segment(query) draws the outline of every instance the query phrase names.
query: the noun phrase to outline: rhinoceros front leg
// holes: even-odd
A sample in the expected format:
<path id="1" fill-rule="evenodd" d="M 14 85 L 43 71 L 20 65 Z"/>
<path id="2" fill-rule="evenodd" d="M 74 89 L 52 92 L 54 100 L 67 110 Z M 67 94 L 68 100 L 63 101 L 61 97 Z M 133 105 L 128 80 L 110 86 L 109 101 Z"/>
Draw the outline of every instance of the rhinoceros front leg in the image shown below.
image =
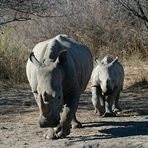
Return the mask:
<path id="1" fill-rule="evenodd" d="M 66 99 L 63 111 L 60 122 L 60 124 L 51 131 L 51 129 L 48 130 L 50 131 L 46 131 L 48 132 L 44 135 L 46 139 L 47 138 L 49 137 L 50 139 L 59 138 L 63 138 L 70 134 L 71 123 L 72 119 L 74 119 L 75 114 L 77 109 L 80 96 L 80 94 L 76 92 L 74 92 L 70 94 Z M 53 134 L 52 131 L 53 133 L 54 132 Z"/>
<path id="2" fill-rule="evenodd" d="M 72 118 L 72 123 L 71 121 L 72 127 L 73 129 L 78 128 L 82 128 L 82 124 L 77 120 L 76 115 L 75 113 L 73 120 Z"/>
<path id="3" fill-rule="evenodd" d="M 119 104 L 120 92 L 120 90 L 117 94 L 117 95 L 115 99 L 115 103 L 113 105 L 113 112 L 117 113 L 121 111 L 122 111 L 122 110 Z"/>
<path id="4" fill-rule="evenodd" d="M 95 109 L 95 113 L 98 113 L 101 117 L 105 112 L 105 101 L 103 96 L 102 95 L 101 89 L 98 87 L 92 87 L 92 103 Z"/>
<path id="5" fill-rule="evenodd" d="M 106 117 L 113 117 L 117 115 L 113 112 L 112 108 L 113 106 L 113 103 L 115 100 L 117 92 L 115 92 L 117 91 L 113 92 L 113 94 L 107 97 L 105 103 L 105 112 L 103 116 Z"/>
<path id="6" fill-rule="evenodd" d="M 75 116 L 76 111 L 77 109 L 80 96 L 80 94 L 76 92 L 75 93 L 71 93 L 71 94 L 70 98 L 67 98 L 66 103 L 64 107 L 64 108 L 61 118 L 60 124 L 57 128 L 56 133 L 56 137 L 61 138 L 63 138 L 70 134 L 71 123 L 72 119 L 76 119 Z"/>

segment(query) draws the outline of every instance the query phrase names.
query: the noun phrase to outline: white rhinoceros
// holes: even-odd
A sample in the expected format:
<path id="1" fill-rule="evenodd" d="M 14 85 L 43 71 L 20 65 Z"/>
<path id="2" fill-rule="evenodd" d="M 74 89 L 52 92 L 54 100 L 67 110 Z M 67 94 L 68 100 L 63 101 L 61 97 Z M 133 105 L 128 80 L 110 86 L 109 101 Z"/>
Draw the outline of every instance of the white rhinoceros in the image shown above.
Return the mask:
<path id="1" fill-rule="evenodd" d="M 94 106 L 96 113 L 98 112 L 101 117 L 102 115 L 106 117 L 109 116 L 115 116 L 115 113 L 121 111 L 121 109 L 118 104 L 120 93 L 123 88 L 124 74 L 124 70 L 122 65 L 118 62 L 118 58 L 115 59 L 111 56 L 106 56 L 100 63 L 100 61 L 96 59 L 97 66 L 96 64 L 96 66 L 93 70 L 91 78 L 92 88 L 92 102 Z"/>
<path id="2" fill-rule="evenodd" d="M 68 35 L 61 34 L 49 40 L 42 42 L 38 43 L 34 48 L 32 53 L 31 53 L 27 63 L 26 70 L 28 79 L 33 93 L 40 110 L 40 114 L 39 121 L 40 127 L 50 127 L 54 130 L 50 130 L 50 132 L 53 131 L 53 133 L 47 132 L 47 135 L 53 135 L 49 138 L 59 138 L 64 137 L 70 133 L 70 128 L 72 123 L 72 127 L 81 127 L 81 123 L 77 121 L 76 116 L 76 112 L 78 105 L 80 95 L 85 89 L 90 78 L 93 67 L 92 55 L 89 49 L 84 45 L 80 44 L 76 42 L 72 39 L 67 36 Z M 63 112 L 61 116 L 59 115 L 63 107 Z"/>

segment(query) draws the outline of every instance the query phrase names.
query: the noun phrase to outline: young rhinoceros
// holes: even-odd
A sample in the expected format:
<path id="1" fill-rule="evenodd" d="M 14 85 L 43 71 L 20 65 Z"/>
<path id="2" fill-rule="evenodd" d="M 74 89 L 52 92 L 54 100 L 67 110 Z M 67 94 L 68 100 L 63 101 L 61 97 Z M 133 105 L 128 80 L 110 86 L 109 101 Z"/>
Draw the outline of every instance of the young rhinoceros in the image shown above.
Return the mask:
<path id="1" fill-rule="evenodd" d="M 100 61 L 96 59 L 96 62 L 97 64 L 92 73 L 91 79 L 92 85 L 92 102 L 94 106 L 96 113 L 98 112 L 101 117 L 102 115 L 106 117 L 115 116 L 117 112 L 121 111 L 121 109 L 118 104 L 119 98 L 120 93 L 123 88 L 124 74 L 124 70 L 122 66 L 118 61 L 118 58 L 114 59 L 110 56 L 106 56 L 100 63 Z"/>
<path id="2" fill-rule="evenodd" d="M 78 43 L 73 40 L 66 35 L 61 34 L 49 40 L 42 42 L 38 43 L 34 48 L 32 53 L 31 53 L 27 63 L 26 70 L 28 79 L 33 93 L 36 101 L 39 107 L 40 111 L 39 123 L 41 127 L 50 127 L 49 131 L 45 135 L 46 138 L 62 138 L 67 136 L 70 132 L 70 128 L 72 123 L 72 127 L 81 127 L 81 123 L 77 121 L 76 116 L 76 112 L 81 93 L 84 91 L 90 78 L 92 72 L 93 66 L 93 62 L 91 53 L 89 49 L 84 45 Z M 60 117 L 60 113 L 63 109 L 62 115 Z"/>

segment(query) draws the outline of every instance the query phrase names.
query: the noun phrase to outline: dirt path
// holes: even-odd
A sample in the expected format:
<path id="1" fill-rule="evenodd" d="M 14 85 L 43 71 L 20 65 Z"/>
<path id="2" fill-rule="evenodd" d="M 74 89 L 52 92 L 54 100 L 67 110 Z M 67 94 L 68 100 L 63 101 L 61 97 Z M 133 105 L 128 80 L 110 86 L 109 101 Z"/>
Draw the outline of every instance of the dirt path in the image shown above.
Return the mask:
<path id="1" fill-rule="evenodd" d="M 31 92 L 30 88 L 22 89 L 13 89 L 15 88 L 7 89 L 0 89 L 0 148 L 56 148 L 56 147 L 60 148 L 64 147 L 77 148 L 95 148 L 99 147 L 104 148 L 112 147 L 129 148 L 143 148 L 141 147 L 148 148 L 148 82 L 142 83 L 144 84 L 139 83 L 131 85 L 127 85 L 121 95 L 121 99 L 120 100 L 123 111 L 117 117 L 109 118 L 101 118 L 94 114 L 93 107 L 91 103 L 91 96 L 90 89 L 87 89 L 85 93 L 81 96 L 81 100 L 79 106 L 78 113 L 77 111 L 78 118 L 83 124 L 83 128 L 79 129 L 72 130 L 70 135 L 64 139 L 54 140 L 50 140 L 44 139 L 43 135 L 47 129 L 39 128 L 38 123 L 38 114 L 39 112 Z M 126 84 L 128 84 L 128 77 L 126 77 Z"/>

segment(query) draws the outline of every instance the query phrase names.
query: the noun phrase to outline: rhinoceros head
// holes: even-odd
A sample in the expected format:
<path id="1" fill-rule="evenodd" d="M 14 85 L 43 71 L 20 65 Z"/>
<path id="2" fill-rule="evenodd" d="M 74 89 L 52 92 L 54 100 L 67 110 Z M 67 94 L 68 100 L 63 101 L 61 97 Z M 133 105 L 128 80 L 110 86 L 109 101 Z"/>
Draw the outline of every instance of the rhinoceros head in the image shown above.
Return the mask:
<path id="1" fill-rule="evenodd" d="M 115 59 L 110 63 L 109 64 L 107 63 L 105 64 L 101 62 L 97 59 L 96 58 L 97 67 L 98 65 L 99 78 L 99 82 L 102 92 L 103 95 L 110 95 L 113 90 L 114 90 L 115 86 L 115 77 L 113 73 L 113 67 L 114 65 L 118 60 L 117 56 L 116 59 Z"/>
<path id="2" fill-rule="evenodd" d="M 63 99 L 62 82 L 64 74 L 63 72 L 62 65 L 65 62 L 66 58 L 66 51 L 61 51 L 55 60 L 47 59 L 45 59 L 43 63 L 42 63 L 38 61 L 33 53 L 30 54 L 30 59 L 32 63 L 36 66 L 37 72 L 37 80 L 38 84 L 37 89 L 37 100 L 36 100 L 40 110 L 40 116 L 39 121 L 40 127 L 55 127 L 59 124 L 60 118 L 60 112 L 62 108 L 63 104 Z"/>

